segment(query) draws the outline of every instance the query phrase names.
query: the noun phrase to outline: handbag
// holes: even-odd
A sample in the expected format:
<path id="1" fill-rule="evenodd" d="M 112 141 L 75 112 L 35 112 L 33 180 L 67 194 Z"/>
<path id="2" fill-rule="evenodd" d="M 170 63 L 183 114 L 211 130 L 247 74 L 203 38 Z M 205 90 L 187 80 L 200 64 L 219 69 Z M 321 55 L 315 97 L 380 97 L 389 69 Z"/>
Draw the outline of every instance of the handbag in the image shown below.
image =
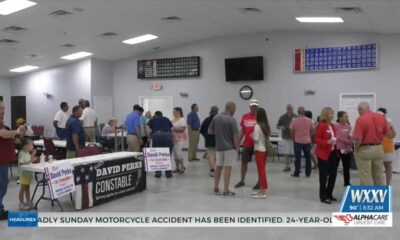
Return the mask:
<path id="1" fill-rule="evenodd" d="M 270 138 L 266 138 L 266 147 L 268 155 L 272 157 L 277 156 L 277 151 L 276 146 L 273 145 L 269 139 Z"/>

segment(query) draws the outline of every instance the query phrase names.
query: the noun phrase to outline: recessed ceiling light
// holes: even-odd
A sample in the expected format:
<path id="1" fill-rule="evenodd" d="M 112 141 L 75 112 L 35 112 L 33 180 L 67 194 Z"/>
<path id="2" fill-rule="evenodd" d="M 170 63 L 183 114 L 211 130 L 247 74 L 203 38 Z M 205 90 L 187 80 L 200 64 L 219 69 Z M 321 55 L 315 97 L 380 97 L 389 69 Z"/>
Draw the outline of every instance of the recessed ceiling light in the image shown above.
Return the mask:
<path id="1" fill-rule="evenodd" d="M 10 70 L 8 71 L 13 72 L 20 73 L 34 70 L 40 68 L 36 66 L 32 66 L 28 65 L 26 66 L 24 66 L 16 68 Z"/>
<path id="2" fill-rule="evenodd" d="M 148 41 L 155 39 L 156 39 L 159 37 L 151 34 L 147 34 L 145 35 L 144 35 L 129 39 L 123 41 L 123 43 L 132 45 L 135 44 L 136 44 Z"/>
<path id="3" fill-rule="evenodd" d="M 22 10 L 32 6 L 36 5 L 37 3 L 31 1 L 25 0 L 6 0 L 1 2 L 0 3 L 0 14 L 3 15 L 8 15 Z"/>
<path id="4" fill-rule="evenodd" d="M 344 22 L 342 18 L 340 17 L 296 17 L 296 19 L 298 22 L 307 23 L 342 23 Z"/>
<path id="5" fill-rule="evenodd" d="M 79 52 L 77 53 L 76 53 L 68 55 L 61 57 L 61 59 L 70 60 L 74 60 L 82 58 L 93 55 L 92 53 L 86 52 Z"/>

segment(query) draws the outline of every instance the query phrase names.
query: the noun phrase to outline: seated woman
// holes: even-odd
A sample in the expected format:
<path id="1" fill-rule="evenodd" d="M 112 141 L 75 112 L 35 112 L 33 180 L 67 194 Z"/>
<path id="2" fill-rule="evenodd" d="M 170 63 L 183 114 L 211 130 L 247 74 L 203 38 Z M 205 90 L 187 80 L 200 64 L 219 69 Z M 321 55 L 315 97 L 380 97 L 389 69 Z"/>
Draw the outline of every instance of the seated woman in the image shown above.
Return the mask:
<path id="1" fill-rule="evenodd" d="M 114 149 L 115 145 L 115 137 L 111 136 L 111 135 L 115 134 L 116 130 L 116 120 L 117 119 L 113 118 L 108 121 L 108 122 L 103 128 L 101 132 L 101 135 L 104 139 L 103 145 L 110 149 Z M 119 145 L 118 141 L 117 143 L 117 147 Z"/>

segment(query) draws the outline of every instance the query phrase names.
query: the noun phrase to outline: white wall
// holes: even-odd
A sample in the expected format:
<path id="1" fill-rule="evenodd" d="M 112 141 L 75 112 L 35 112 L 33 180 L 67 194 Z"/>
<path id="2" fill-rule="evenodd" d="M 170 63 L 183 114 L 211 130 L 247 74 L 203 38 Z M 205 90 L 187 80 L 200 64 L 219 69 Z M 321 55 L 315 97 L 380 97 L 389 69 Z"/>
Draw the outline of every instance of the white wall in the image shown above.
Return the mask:
<path id="1" fill-rule="evenodd" d="M 37 124 L 43 124 L 45 127 L 45 135 L 52 136 L 54 131 L 52 123 L 55 114 L 59 109 L 59 104 L 63 101 L 68 102 L 70 109 L 77 104 L 80 98 L 91 99 L 91 59 L 85 60 L 35 72 L 11 79 L 11 96 L 26 96 L 27 106 L 27 122 L 32 125 Z M 48 98 L 44 96 L 44 92 L 49 92 L 52 96 Z"/>
<path id="2" fill-rule="evenodd" d="M 92 96 L 91 101 L 94 101 L 93 97 L 96 96 L 112 96 L 113 94 L 113 85 L 112 64 L 111 62 L 97 59 L 92 59 L 91 62 L 91 94 Z"/>
<path id="3" fill-rule="evenodd" d="M 122 60 L 115 63 L 113 68 L 114 88 L 114 105 L 116 115 L 121 121 L 131 109 L 132 104 L 137 102 L 139 96 L 174 96 L 174 105 L 183 107 L 185 114 L 189 111 L 190 105 L 194 102 L 199 103 L 201 120 L 206 117 L 210 106 L 216 104 L 221 108 L 229 100 L 236 102 L 238 107 L 236 115 L 238 121 L 242 114 L 248 110 L 248 102 L 240 99 L 238 92 L 240 87 L 245 84 L 251 85 L 255 92 L 254 97 L 260 101 L 262 106 L 266 108 L 273 130 L 279 117 L 285 110 L 285 104 L 292 103 L 295 107 L 302 105 L 309 109 L 317 116 L 324 106 L 331 106 L 337 110 L 339 106 L 339 93 L 350 92 L 377 92 L 377 106 L 386 106 L 397 127 L 400 122 L 400 112 L 396 106 L 400 99 L 399 91 L 400 35 L 351 34 L 341 33 L 295 33 L 275 32 L 250 35 L 232 36 L 208 40 L 143 56 Z M 333 46 L 360 43 L 377 43 L 379 51 L 379 68 L 375 70 L 293 74 L 293 53 L 296 48 Z M 192 79 L 148 80 L 137 80 L 136 63 L 139 59 L 174 57 L 201 56 L 201 77 Z M 225 82 L 224 58 L 262 55 L 263 54 L 265 65 L 265 80 L 260 82 L 234 83 Z M 159 80 L 164 86 L 162 91 L 155 92 L 150 89 L 150 84 Z M 311 89 L 317 91 L 314 96 L 304 96 L 305 89 Z M 189 94 L 189 98 L 182 98 L 178 95 L 181 91 Z"/>
<path id="4" fill-rule="evenodd" d="M 0 96 L 3 96 L 3 101 L 5 105 L 6 109 L 5 115 L 4 118 L 5 125 L 11 127 L 11 114 L 10 107 L 11 109 L 10 102 L 11 104 L 10 93 L 11 86 L 10 82 L 10 79 L 6 78 L 0 78 Z"/>

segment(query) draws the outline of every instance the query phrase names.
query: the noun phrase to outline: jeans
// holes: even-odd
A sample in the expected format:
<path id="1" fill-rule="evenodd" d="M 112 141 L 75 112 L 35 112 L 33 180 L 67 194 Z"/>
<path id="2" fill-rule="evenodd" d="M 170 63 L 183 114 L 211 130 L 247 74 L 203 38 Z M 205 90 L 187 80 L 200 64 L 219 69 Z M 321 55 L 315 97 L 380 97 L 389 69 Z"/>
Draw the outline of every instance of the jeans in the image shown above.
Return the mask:
<path id="1" fill-rule="evenodd" d="M 302 150 L 304 155 L 306 163 L 306 167 L 305 172 L 306 170 L 306 176 L 310 176 L 311 172 L 311 143 L 305 144 L 294 142 L 295 165 L 295 168 L 294 175 L 298 176 L 300 172 L 301 166 L 301 156 Z"/>
<path id="2" fill-rule="evenodd" d="M 7 164 L 0 164 L 0 213 L 1 215 L 4 211 L 4 206 L 2 202 L 5 195 L 7 191 L 8 181 L 8 175 L 9 165 Z"/>

